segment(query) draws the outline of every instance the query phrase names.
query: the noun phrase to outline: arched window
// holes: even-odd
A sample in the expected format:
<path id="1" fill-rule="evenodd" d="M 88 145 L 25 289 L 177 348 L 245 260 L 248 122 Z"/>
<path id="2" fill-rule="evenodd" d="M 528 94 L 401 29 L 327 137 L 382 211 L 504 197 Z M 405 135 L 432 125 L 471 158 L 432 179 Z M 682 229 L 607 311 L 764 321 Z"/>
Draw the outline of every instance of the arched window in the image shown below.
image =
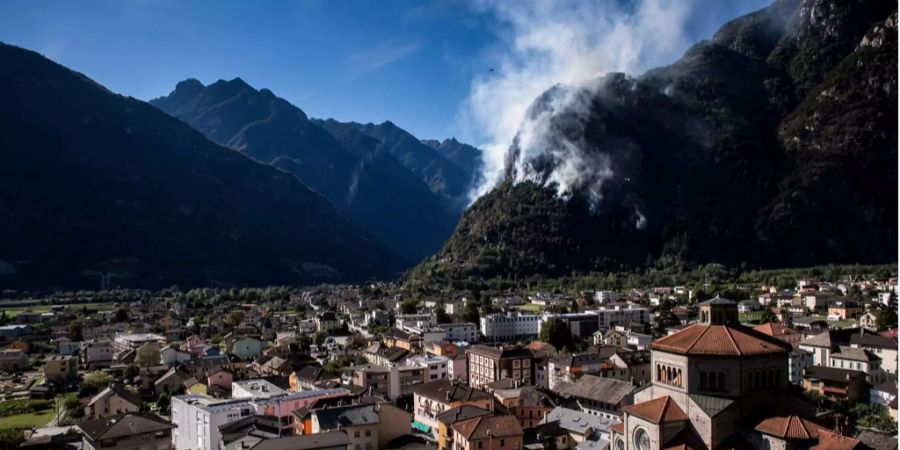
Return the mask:
<path id="1" fill-rule="evenodd" d="M 705 372 L 701 372 L 700 375 L 700 389 L 703 390 L 708 390 L 707 373 Z"/>
<path id="2" fill-rule="evenodd" d="M 711 391 L 715 391 L 717 390 L 716 377 L 714 372 L 710 373 L 709 372 L 708 383 L 708 389 Z"/>
<path id="3" fill-rule="evenodd" d="M 726 386 L 725 377 L 725 373 L 723 372 L 719 372 L 718 375 L 718 390 L 723 392 L 727 390 Z"/>
<path id="4" fill-rule="evenodd" d="M 661 365 L 657 364 L 656 367 L 656 380 L 658 381 L 662 381 L 662 370 Z"/>
<path id="5" fill-rule="evenodd" d="M 683 385 L 682 376 L 682 369 L 678 368 L 680 369 L 677 369 L 677 377 L 676 382 L 679 387 L 680 387 Z"/>

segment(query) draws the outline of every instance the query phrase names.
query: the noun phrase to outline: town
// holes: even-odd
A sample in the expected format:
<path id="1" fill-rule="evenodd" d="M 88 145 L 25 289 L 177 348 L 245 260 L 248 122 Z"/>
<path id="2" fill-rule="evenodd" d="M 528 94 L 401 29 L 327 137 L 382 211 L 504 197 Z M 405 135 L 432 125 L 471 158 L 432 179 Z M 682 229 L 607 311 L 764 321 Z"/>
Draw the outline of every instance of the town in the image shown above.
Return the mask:
<path id="1" fill-rule="evenodd" d="M 410 297 L 402 286 L 386 283 L 298 288 L 164 290 L 152 293 L 133 291 L 73 292 L 38 299 L 22 293 L 3 293 L 0 333 L 0 438 L 1 448 L 235 450 L 239 449 L 354 450 L 415 449 L 460 450 L 600 450 L 692 448 L 897 449 L 897 273 L 888 278 L 797 279 L 785 284 L 735 284 L 711 293 L 710 287 L 677 285 L 611 290 L 541 291 L 489 295 L 466 292 L 423 298 Z"/>

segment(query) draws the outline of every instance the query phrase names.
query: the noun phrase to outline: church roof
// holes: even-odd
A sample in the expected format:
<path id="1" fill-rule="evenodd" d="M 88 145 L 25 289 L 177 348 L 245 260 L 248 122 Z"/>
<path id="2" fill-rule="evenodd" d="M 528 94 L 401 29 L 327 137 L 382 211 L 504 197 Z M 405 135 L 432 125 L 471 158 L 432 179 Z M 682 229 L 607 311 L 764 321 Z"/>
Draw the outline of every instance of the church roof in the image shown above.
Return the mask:
<path id="1" fill-rule="evenodd" d="M 623 409 L 627 413 L 649 421 L 656 424 L 671 422 L 688 420 L 688 416 L 677 404 L 670 396 L 663 396 L 658 398 L 640 403 L 627 406 Z"/>
<path id="2" fill-rule="evenodd" d="M 716 297 L 705 301 L 700 303 L 700 305 L 733 305 L 737 304 L 734 301 L 716 296 Z"/>
<path id="3" fill-rule="evenodd" d="M 810 450 L 858 450 L 866 448 L 861 442 L 860 440 L 850 437 L 837 434 L 827 430 L 823 430 L 819 436 L 819 441 L 817 445 L 810 447 Z"/>
<path id="4" fill-rule="evenodd" d="M 650 345 L 650 349 L 688 355 L 711 355 L 734 356 L 785 353 L 789 351 L 789 344 L 740 325 L 717 325 L 695 324 L 678 332 L 655 341 Z"/>
<path id="5" fill-rule="evenodd" d="M 699 437 L 692 427 L 685 427 L 667 442 L 663 448 L 663 450 L 708 450 L 702 438 Z"/>
<path id="6" fill-rule="evenodd" d="M 779 416 L 767 418 L 758 424 L 755 428 L 756 431 L 787 440 L 808 440 L 817 439 L 821 431 L 826 430 L 826 428 L 811 421 L 797 416 L 792 415 L 790 416 Z"/>

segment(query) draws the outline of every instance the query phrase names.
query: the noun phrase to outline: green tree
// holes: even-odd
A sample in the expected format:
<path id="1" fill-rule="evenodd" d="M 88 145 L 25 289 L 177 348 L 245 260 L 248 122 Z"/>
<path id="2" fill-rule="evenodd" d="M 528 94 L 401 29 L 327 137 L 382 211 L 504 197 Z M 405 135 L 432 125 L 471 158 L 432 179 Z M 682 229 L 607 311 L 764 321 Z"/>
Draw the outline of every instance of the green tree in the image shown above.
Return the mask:
<path id="1" fill-rule="evenodd" d="M 171 400 L 169 394 L 164 392 L 159 395 L 156 403 L 161 412 L 167 413 L 170 406 Z"/>
<path id="2" fill-rule="evenodd" d="M 435 309 L 436 320 L 438 324 L 446 324 L 452 321 L 451 317 L 447 314 L 443 303 L 439 303 Z"/>
<path id="3" fill-rule="evenodd" d="M 558 349 L 569 348 L 574 348 L 574 342 L 572 334 L 566 322 L 556 317 L 552 317 L 545 322 L 541 328 L 539 336 L 541 341 L 549 343 Z"/>
<path id="4" fill-rule="evenodd" d="M 124 373 L 124 375 L 127 380 L 131 380 L 136 377 L 139 373 L 139 368 L 134 364 L 130 364 L 125 368 Z"/>
<path id="5" fill-rule="evenodd" d="M 70 322 L 68 326 L 68 337 L 73 341 L 83 341 L 83 322 L 79 320 L 75 320 Z"/>
<path id="6" fill-rule="evenodd" d="M 777 322 L 777 316 L 771 309 L 767 308 L 763 310 L 760 316 L 760 322 L 761 324 Z"/>
<path id="7" fill-rule="evenodd" d="M 466 305 L 463 312 L 462 317 L 466 322 L 470 322 L 478 325 L 480 322 L 480 313 L 478 305 L 473 301 L 469 301 Z"/>
<path id="8" fill-rule="evenodd" d="M 317 332 L 314 336 L 314 341 L 315 345 L 320 347 L 324 344 L 326 339 L 326 335 L 325 334 L 321 332 Z"/>
<path id="9" fill-rule="evenodd" d="M 890 307 L 880 311 L 876 317 L 876 326 L 879 331 L 883 331 L 888 329 L 897 327 L 898 322 L 898 318 L 896 310 L 892 307 Z"/>
<path id="10" fill-rule="evenodd" d="M 137 349 L 134 362 L 139 367 L 149 367 L 159 365 L 161 362 L 161 356 L 159 348 L 153 345 L 148 345 L 146 344 Z"/>
<path id="11" fill-rule="evenodd" d="M 85 375 L 81 385 L 85 386 L 89 386 L 95 389 L 96 393 L 104 389 L 110 385 L 113 381 L 112 377 L 108 374 L 104 372 L 100 371 L 94 371 Z"/>
<path id="12" fill-rule="evenodd" d="M 400 314 L 415 314 L 417 311 L 417 306 L 418 302 L 412 299 L 408 299 L 403 301 L 400 305 Z"/>
<path id="13" fill-rule="evenodd" d="M 128 313 L 124 308 L 120 308 L 116 310 L 115 317 L 115 321 L 121 323 L 126 323 L 130 320 L 129 317 Z"/>

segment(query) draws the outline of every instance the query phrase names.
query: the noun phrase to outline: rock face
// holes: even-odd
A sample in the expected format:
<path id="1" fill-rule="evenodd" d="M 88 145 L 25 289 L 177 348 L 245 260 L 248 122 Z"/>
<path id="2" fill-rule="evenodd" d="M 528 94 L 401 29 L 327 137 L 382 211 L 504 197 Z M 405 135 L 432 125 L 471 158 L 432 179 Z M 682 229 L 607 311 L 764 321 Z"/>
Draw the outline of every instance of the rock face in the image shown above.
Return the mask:
<path id="1" fill-rule="evenodd" d="M 556 86 L 535 101 L 507 157 L 507 180 L 468 209 L 445 249 L 413 271 L 413 275 L 450 279 L 472 276 L 549 276 L 652 264 L 660 259 L 767 267 L 849 262 L 885 262 L 897 260 L 897 38 L 895 5 L 874 1 L 780 0 L 768 7 L 725 24 L 711 40 L 697 43 L 676 63 L 633 77 L 615 73 L 576 87 Z"/>
<path id="2" fill-rule="evenodd" d="M 392 148 L 385 148 L 387 136 L 379 135 L 377 139 L 355 128 L 335 130 L 337 122 L 310 120 L 303 111 L 266 89 L 257 90 L 238 78 L 230 81 L 221 80 L 206 86 L 196 80 L 186 80 L 178 84 L 170 95 L 150 101 L 166 113 L 184 121 L 218 143 L 235 149 L 255 159 L 275 166 L 294 174 L 303 182 L 326 197 L 339 209 L 377 239 L 412 264 L 437 251 L 453 230 L 463 209 L 438 189 L 434 189 L 436 177 L 429 172 L 426 165 L 412 166 Z M 377 127 L 392 129 L 393 133 L 421 144 L 412 136 L 396 127 L 383 125 Z M 461 170 L 437 155 L 450 169 Z M 406 143 L 391 144 L 398 147 Z"/>
<path id="3" fill-rule="evenodd" d="M 0 44 L 0 231 L 0 286 L 80 287 L 97 288 L 104 286 L 152 287 L 206 285 L 286 284 L 393 277 L 403 266 L 399 258 L 359 230 L 320 195 L 303 185 L 296 177 L 210 141 L 191 127 L 144 102 L 112 93 L 86 77 L 21 48 Z M 198 89 L 197 83 L 187 83 L 186 89 Z"/>

